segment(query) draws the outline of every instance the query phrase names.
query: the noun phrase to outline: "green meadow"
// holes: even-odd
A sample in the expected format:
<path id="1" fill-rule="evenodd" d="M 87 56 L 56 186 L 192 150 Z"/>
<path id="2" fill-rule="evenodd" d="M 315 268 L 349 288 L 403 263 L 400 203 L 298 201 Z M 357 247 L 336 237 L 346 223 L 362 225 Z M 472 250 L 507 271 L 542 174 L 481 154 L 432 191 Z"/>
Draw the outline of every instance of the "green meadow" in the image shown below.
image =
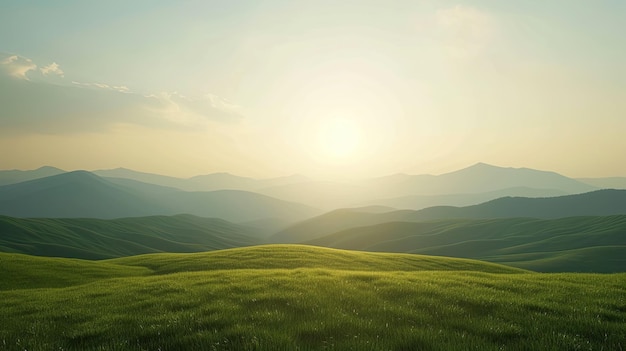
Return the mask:
<path id="1" fill-rule="evenodd" d="M 0 254 L 0 316 L 0 350 L 362 350 L 620 350 L 626 346 L 626 274 L 546 274 L 472 260 L 401 254 L 370 253 L 290 245 L 269 245 L 191 254 L 153 254 L 102 261 L 42 258 L 16 254 Z"/>

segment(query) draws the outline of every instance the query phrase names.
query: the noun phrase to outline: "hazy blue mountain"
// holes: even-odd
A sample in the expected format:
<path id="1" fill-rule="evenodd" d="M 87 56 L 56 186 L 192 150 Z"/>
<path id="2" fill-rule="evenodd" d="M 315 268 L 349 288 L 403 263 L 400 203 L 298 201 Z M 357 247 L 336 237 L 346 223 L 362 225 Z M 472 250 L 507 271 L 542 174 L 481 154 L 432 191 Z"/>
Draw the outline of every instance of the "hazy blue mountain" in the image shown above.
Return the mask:
<path id="1" fill-rule="evenodd" d="M 57 175 L 0 187 L 0 214 L 18 217 L 78 217 L 111 218 L 135 216 L 143 216 L 170 213 L 169 207 L 159 203 L 152 198 L 134 192 L 129 188 L 117 185 L 86 171 L 74 171 Z"/>
<path id="2" fill-rule="evenodd" d="M 487 219 L 477 220 L 455 219 L 419 222 L 390 222 L 348 229 L 306 243 L 325 247 L 369 251 L 414 253 L 443 256 L 479 259 L 547 272 L 626 272 L 626 214 L 617 216 L 571 217 L 550 220 L 526 218 Z"/>
<path id="3" fill-rule="evenodd" d="M 387 199 L 371 200 L 370 202 L 399 209 L 410 209 L 417 210 L 429 207 L 446 205 L 453 206 L 467 206 L 477 204 L 488 201 L 507 196 L 528 197 L 551 197 L 555 196 L 566 195 L 567 193 L 561 190 L 543 189 L 536 189 L 525 187 L 516 187 L 481 193 L 459 194 L 431 195 L 413 195 Z"/>
<path id="4" fill-rule="evenodd" d="M 404 210 L 381 213 L 367 213 L 351 209 L 344 209 L 332 211 L 294 224 L 278 232 L 271 237 L 272 242 L 285 242 L 294 243 L 308 241 L 346 229 L 390 222 L 415 222 L 442 219 L 455 219 L 459 218 L 472 219 L 504 218 L 511 217 L 558 218 L 576 216 L 603 216 L 621 214 L 626 214 L 626 190 L 600 190 L 582 194 L 545 198 L 505 197 L 477 205 L 462 207 L 441 206 L 428 208 L 416 211 L 412 210 Z"/>
<path id="5" fill-rule="evenodd" d="M 187 179 L 189 189 L 194 190 L 202 190 L 206 191 L 231 189 L 236 190 L 244 190 L 258 192 L 258 190 L 269 187 L 280 186 L 310 181 L 309 179 L 300 175 L 295 175 L 282 177 L 258 179 L 238 176 L 227 173 L 214 173 L 212 174 L 195 176 Z"/>
<path id="6" fill-rule="evenodd" d="M 249 228 L 214 218 L 202 218 L 188 215 L 125 218 L 112 220 L 76 218 L 72 219 L 32 218 L 26 219 L 0 216 L 0 251 L 45 256 L 68 257 L 88 259 L 99 259 L 159 252 L 195 252 L 253 245 L 260 243 L 258 239 L 252 237 L 257 234 Z"/>
<path id="7" fill-rule="evenodd" d="M 168 187 L 172 187 L 188 191 L 240 190 L 253 191 L 264 188 L 308 181 L 308 178 L 300 175 L 295 175 L 283 177 L 259 179 L 238 176 L 227 173 L 216 173 L 204 175 L 200 175 L 189 178 L 180 178 L 141 172 L 123 168 L 119 168 L 108 170 L 99 170 L 92 172 L 100 176 L 129 179 Z"/>
<path id="8" fill-rule="evenodd" d="M 369 205 L 371 206 L 366 206 L 350 208 L 348 210 L 357 212 L 370 213 L 377 214 L 382 213 L 386 213 L 396 211 L 399 209 L 397 208 L 387 206 L 375 205 Z"/>
<path id="9" fill-rule="evenodd" d="M 246 222 L 269 218 L 277 218 L 291 222 L 304 219 L 319 214 L 319 210 L 302 204 L 284 201 L 252 192 L 237 190 L 219 190 L 208 192 L 180 192 L 172 196 L 161 197 L 161 202 L 167 202 L 169 206 L 175 209 L 175 213 L 187 213 L 199 216 L 222 218 L 234 222 Z"/>
<path id="10" fill-rule="evenodd" d="M 517 217 L 552 218 L 557 218 L 573 216 L 602 216 L 620 214 L 626 214 L 626 190 L 606 189 L 580 194 L 555 197 L 541 198 L 507 197 L 501 198 L 477 205 L 462 207 L 441 206 L 426 208 L 415 213 L 415 218 L 424 219 L 461 218 L 494 218 Z"/>
<path id="11" fill-rule="evenodd" d="M 607 189 L 626 189 L 626 177 L 608 177 L 604 178 L 582 178 L 576 179 L 582 182 L 598 188 Z"/>
<path id="12" fill-rule="evenodd" d="M 263 179 L 256 179 L 224 173 L 217 173 L 197 176 L 186 179 L 147 173 L 121 168 L 95 171 L 97 175 L 109 178 L 126 179 L 188 191 L 240 190 L 254 192 L 286 201 L 300 203 L 313 207 L 329 210 L 338 208 L 370 206 L 385 206 L 398 208 L 417 209 L 441 205 L 464 206 L 478 203 L 505 196 L 544 197 L 585 192 L 595 190 L 594 186 L 555 173 L 522 168 L 504 168 L 481 163 L 458 171 L 439 175 L 409 175 L 401 174 L 352 182 L 336 182 L 312 180 L 301 175 Z"/>
<path id="13" fill-rule="evenodd" d="M 135 180 L 124 178 L 102 177 L 101 178 L 111 183 L 119 185 L 131 189 L 135 192 L 147 195 L 175 193 L 182 191 L 177 188 L 153 184 L 151 183 L 146 183 Z"/>
<path id="14" fill-rule="evenodd" d="M 524 168 L 504 168 L 480 163 L 473 166 L 453 172 L 440 175 L 413 175 L 399 174 L 360 181 L 349 184 L 345 183 L 313 181 L 302 183 L 296 183 L 258 190 L 263 194 L 290 201 L 296 201 L 326 209 L 378 205 L 400 208 L 417 209 L 440 205 L 464 206 L 483 202 L 504 196 L 544 197 L 587 192 L 598 188 L 555 173 Z"/>
<path id="15" fill-rule="evenodd" d="M 295 201 L 320 208 L 327 209 L 333 209 L 352 206 L 359 203 L 365 203 L 367 199 L 375 198 L 376 194 L 373 189 L 366 186 L 345 183 L 326 181 L 306 181 L 308 182 L 287 184 L 259 189 L 258 192 L 270 196 L 288 201 Z M 378 205 L 374 203 L 370 205 Z"/>
<path id="16" fill-rule="evenodd" d="M 370 186 L 379 188 L 382 193 L 391 194 L 386 197 L 398 197 L 412 195 L 472 194 L 490 192 L 504 189 L 517 188 L 548 189 L 549 192 L 560 191 L 569 194 L 586 192 L 597 189 L 592 186 L 556 173 L 525 168 L 511 168 L 499 167 L 482 163 L 478 164 L 456 171 L 440 175 L 395 175 L 373 179 L 368 182 Z"/>
<path id="17" fill-rule="evenodd" d="M 48 166 L 44 166 L 34 170 L 0 170 L 0 185 L 5 185 L 18 183 L 26 181 L 50 176 L 60 174 L 65 172 L 64 170 L 57 168 Z"/>
<path id="18" fill-rule="evenodd" d="M 318 213 L 315 209 L 300 204 L 287 202 L 256 193 L 233 190 L 223 190 L 211 192 L 190 192 L 124 179 L 114 179 L 102 178 L 85 171 L 75 171 L 54 176 L 0 187 L 0 214 L 18 217 L 116 218 L 155 215 L 169 215 L 185 213 L 206 217 L 215 217 L 237 222 L 256 220 L 266 218 L 278 218 L 289 221 L 304 219 Z"/>
<path id="19" fill-rule="evenodd" d="M 140 182 L 181 189 L 186 190 L 186 183 L 185 179 L 149 173 L 135 171 L 130 169 L 122 168 L 115 168 L 117 169 L 103 170 L 98 170 L 91 172 L 97 175 L 103 177 L 135 180 Z"/>

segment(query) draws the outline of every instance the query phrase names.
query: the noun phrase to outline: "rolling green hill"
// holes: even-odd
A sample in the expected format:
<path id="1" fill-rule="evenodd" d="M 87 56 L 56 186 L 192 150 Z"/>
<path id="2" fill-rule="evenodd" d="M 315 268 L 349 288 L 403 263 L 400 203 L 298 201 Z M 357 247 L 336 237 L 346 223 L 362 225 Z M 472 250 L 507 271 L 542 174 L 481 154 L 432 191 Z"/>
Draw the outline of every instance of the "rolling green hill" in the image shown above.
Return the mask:
<path id="1" fill-rule="evenodd" d="M 437 257 L 349 252 L 302 246 L 277 245 L 185 255 L 150 255 L 92 263 L 60 259 L 41 259 L 19 255 L 0 255 L 0 263 L 11 268 L 0 270 L 0 281 L 10 281 L 6 276 L 17 276 L 24 269 L 42 271 L 46 269 L 59 276 L 73 273 L 62 268 L 65 263 L 102 266 L 101 271 L 78 281 L 68 281 L 65 286 L 5 286 L 0 292 L 0 313 L 4 318 L 0 330 L 0 350 L 131 350 L 293 350 L 360 349 L 427 350 L 503 350 L 619 349 L 626 337 L 625 275 L 559 274 L 537 274 L 486 263 Z M 10 263 L 16 258 L 30 261 L 27 265 Z M 111 270 L 110 277 L 93 278 L 107 270 Z"/>
<path id="2" fill-rule="evenodd" d="M 430 219 L 463 218 L 496 218 L 519 217 L 550 218 L 557 218 L 573 216 L 602 216 L 618 214 L 626 214 L 626 190 L 604 189 L 581 194 L 542 198 L 504 197 L 477 205 L 462 207 L 456 207 L 444 206 L 432 207 L 417 211 L 415 217 L 423 220 Z"/>
<path id="3" fill-rule="evenodd" d="M 388 252 L 405 252 L 486 260 L 544 272 L 626 272 L 626 215 L 597 217 L 573 217 L 549 220 L 522 218 L 477 220 L 443 220 L 423 222 L 391 222 L 362 227 L 356 227 L 308 242 L 315 245 L 345 249 Z"/>
<path id="4" fill-rule="evenodd" d="M 164 274 L 195 271 L 233 269 L 282 269 L 321 268 L 337 270 L 376 271 L 416 271 L 435 270 L 478 271 L 494 273 L 519 273 L 523 270 L 507 266 L 472 260 L 453 258 L 447 258 L 418 255 L 362 252 L 350 251 L 300 245 L 282 245 L 278 244 L 221 250 L 205 253 L 183 254 L 164 253 L 124 257 L 105 261 L 114 264 L 129 266 L 139 266 L 148 268 L 159 274 Z"/>
<path id="5" fill-rule="evenodd" d="M 363 212 L 356 209 L 340 209 L 298 222 L 274 234 L 270 239 L 273 242 L 298 243 L 312 240 L 344 230 L 356 227 L 373 225 L 391 222 L 418 222 L 442 219 L 476 219 L 530 217 L 547 219 L 577 216 L 602 216 L 626 214 L 626 190 L 613 190 L 609 189 L 574 195 L 544 198 L 505 197 L 477 205 L 462 207 L 441 206 L 427 208 L 419 211 L 403 210 L 372 214 Z"/>
<path id="6" fill-rule="evenodd" d="M 0 268 L 1 272 L 0 290 L 47 288 L 56 288 L 89 283 L 97 280 L 136 276 L 145 276 L 153 273 L 150 269 L 143 267 L 135 267 L 118 265 L 95 261 L 90 261 L 77 259 L 42 257 L 28 255 L 8 253 L 0 253 Z"/>
<path id="7" fill-rule="evenodd" d="M 36 218 L 26 219 L 0 216 L 0 251 L 37 255 L 94 259 L 108 258 L 158 252 L 194 252 L 253 245 L 261 241 L 250 228 L 231 223 L 220 219 L 195 217 L 190 215 L 126 218 L 111 220 L 89 219 L 68 219 Z"/>

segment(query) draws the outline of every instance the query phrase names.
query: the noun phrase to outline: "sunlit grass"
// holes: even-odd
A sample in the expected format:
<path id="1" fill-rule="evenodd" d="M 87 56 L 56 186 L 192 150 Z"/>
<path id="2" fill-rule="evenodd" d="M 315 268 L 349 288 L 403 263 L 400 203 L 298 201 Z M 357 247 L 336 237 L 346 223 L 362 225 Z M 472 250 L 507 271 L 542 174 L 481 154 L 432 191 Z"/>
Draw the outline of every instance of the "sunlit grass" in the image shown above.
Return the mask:
<path id="1" fill-rule="evenodd" d="M 247 268 L 210 270 L 106 279 L 60 288 L 19 289 L 0 291 L 0 315 L 4 316 L 0 331 L 0 349 L 13 350 L 196 350 L 256 350 L 332 349 L 401 350 L 413 349 L 548 350 L 615 350 L 625 346 L 626 334 L 626 275 L 499 273 L 454 270 L 452 265 L 440 271 L 413 269 L 383 271 L 374 263 L 369 269 L 347 270 L 332 268 Z M 246 258 L 246 251 L 230 250 L 242 257 L 242 263 L 264 253 L 270 263 L 272 250 L 278 256 L 305 255 L 307 247 L 268 246 Z M 162 255 L 142 257 L 146 261 L 158 261 Z M 333 250 L 329 254 L 340 255 L 343 251 Z M 319 265 L 329 257 L 321 255 Z M 310 252 L 324 252 L 312 247 Z M 201 259 L 211 261 L 210 254 Z"/>

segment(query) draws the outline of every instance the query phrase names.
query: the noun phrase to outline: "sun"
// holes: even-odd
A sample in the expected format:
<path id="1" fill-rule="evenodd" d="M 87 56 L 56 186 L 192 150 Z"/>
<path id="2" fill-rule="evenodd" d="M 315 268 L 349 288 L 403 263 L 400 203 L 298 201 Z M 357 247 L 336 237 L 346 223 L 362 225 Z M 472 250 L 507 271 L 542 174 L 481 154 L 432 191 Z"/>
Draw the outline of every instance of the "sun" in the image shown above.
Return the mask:
<path id="1" fill-rule="evenodd" d="M 344 159 L 353 156 L 358 149 L 361 137 L 359 127 L 354 120 L 345 118 L 333 118 L 326 121 L 321 125 L 319 137 L 320 148 L 323 154 L 327 157 L 338 159 Z"/>

